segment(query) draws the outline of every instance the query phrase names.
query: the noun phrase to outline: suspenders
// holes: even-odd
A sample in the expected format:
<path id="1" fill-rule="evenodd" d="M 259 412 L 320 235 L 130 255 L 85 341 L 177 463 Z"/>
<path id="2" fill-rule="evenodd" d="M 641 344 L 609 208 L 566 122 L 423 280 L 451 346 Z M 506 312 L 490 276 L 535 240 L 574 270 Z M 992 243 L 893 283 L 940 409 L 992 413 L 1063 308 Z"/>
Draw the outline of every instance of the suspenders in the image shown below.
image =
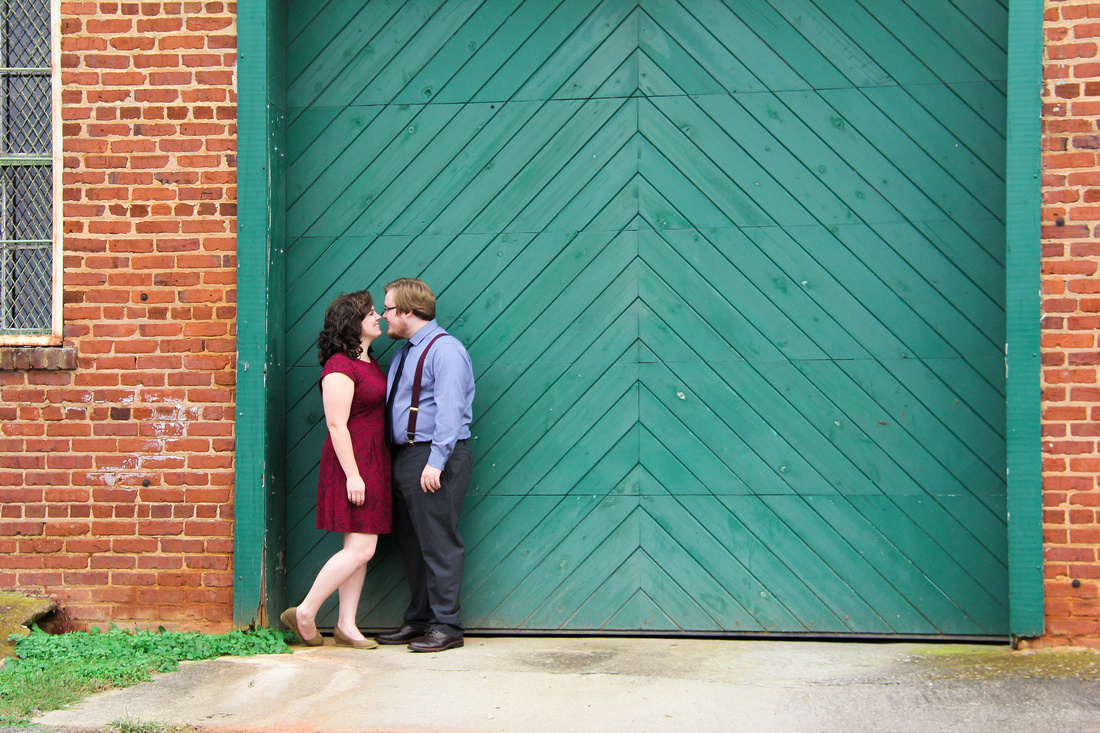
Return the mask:
<path id="1" fill-rule="evenodd" d="M 410 410 L 407 432 L 407 439 L 410 444 L 415 441 L 415 432 L 418 413 L 418 407 L 420 395 L 422 374 L 424 366 L 425 359 L 432 345 L 440 338 L 446 335 L 445 333 L 440 333 L 433 338 L 427 345 L 419 357 L 412 387 Z M 396 391 L 396 381 L 394 388 Z"/>

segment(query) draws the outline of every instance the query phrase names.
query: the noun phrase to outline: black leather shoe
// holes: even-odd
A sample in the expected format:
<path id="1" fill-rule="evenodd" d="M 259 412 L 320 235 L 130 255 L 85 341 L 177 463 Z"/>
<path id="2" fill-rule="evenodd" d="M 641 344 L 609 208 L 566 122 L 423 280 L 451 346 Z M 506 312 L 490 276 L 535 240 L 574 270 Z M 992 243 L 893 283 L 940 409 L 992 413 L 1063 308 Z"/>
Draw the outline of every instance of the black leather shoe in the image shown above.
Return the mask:
<path id="1" fill-rule="evenodd" d="M 421 637 L 414 640 L 407 646 L 409 650 L 415 652 L 436 652 L 454 648 L 462 647 L 464 642 L 462 638 L 451 637 L 436 629 L 430 627 Z"/>
<path id="2" fill-rule="evenodd" d="M 427 629 L 423 628 L 416 628 L 404 623 L 398 630 L 375 636 L 375 640 L 380 644 L 386 645 L 403 644 L 422 637 L 426 633 Z"/>

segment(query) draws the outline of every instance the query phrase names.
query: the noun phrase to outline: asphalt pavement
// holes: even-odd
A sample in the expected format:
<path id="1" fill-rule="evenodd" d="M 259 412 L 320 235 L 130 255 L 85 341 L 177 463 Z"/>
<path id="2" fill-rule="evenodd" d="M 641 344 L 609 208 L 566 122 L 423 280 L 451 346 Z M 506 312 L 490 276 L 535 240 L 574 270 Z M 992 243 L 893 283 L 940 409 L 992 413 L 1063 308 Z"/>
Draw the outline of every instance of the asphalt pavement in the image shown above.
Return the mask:
<path id="1" fill-rule="evenodd" d="M 329 637 L 323 647 L 294 647 L 294 654 L 220 659 L 182 664 L 180 670 L 133 687 L 96 694 L 71 708 L 43 714 L 33 722 L 56 729 L 84 730 L 122 721 L 190 725 L 205 731 L 336 732 L 346 731 L 531 733 L 596 732 L 821 732 L 952 731 L 1010 733 L 1100 733 L 1100 652 L 1050 650 L 1021 652 L 994 645 L 597 637 L 467 637 L 465 647 L 439 653 L 413 654 L 400 645 L 363 651 L 333 646 Z"/>

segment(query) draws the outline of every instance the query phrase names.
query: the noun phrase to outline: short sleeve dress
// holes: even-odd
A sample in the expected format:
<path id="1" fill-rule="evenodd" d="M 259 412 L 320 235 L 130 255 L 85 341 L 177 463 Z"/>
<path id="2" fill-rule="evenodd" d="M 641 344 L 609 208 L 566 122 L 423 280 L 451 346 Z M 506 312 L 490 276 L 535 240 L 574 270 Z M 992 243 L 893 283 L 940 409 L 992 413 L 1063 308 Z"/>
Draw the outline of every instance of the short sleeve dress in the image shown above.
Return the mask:
<path id="1" fill-rule="evenodd" d="M 346 475 L 336 455 L 330 436 L 326 438 L 321 454 L 316 519 L 317 529 L 345 533 L 384 534 L 392 531 L 391 464 L 390 453 L 385 441 L 384 410 L 386 399 L 386 377 L 377 362 L 355 360 L 342 353 L 337 353 L 328 359 L 323 368 L 321 379 L 336 371 L 350 377 L 355 385 L 348 423 L 356 461 L 366 487 L 366 497 L 363 505 L 355 506 L 347 498 Z"/>

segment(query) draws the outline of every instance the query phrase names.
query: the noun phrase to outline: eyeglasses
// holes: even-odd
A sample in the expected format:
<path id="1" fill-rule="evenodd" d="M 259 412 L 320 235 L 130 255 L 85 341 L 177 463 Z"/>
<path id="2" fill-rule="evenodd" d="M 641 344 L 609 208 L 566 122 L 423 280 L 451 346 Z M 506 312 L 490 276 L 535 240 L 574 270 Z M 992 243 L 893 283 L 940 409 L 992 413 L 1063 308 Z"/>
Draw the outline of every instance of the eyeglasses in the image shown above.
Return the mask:
<path id="1" fill-rule="evenodd" d="M 381 315 L 385 316 L 388 311 L 397 309 L 396 308 L 396 306 L 389 306 L 384 308 L 381 314 Z"/>

